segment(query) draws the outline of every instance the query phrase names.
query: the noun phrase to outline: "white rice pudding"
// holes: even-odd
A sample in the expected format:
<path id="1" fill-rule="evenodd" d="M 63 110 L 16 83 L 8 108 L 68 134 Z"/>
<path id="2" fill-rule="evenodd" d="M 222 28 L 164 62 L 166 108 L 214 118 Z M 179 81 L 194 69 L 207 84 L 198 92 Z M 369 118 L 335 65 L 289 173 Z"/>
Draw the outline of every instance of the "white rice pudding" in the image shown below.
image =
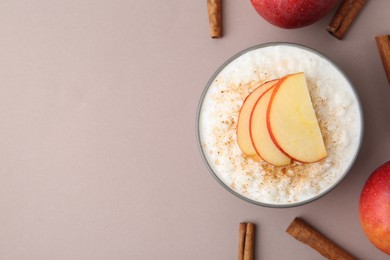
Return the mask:
<path id="1" fill-rule="evenodd" d="M 224 184 L 237 193 L 255 202 L 271 205 L 291 205 L 309 200 L 331 188 L 341 179 L 352 164 L 357 155 L 361 141 L 362 129 L 361 113 L 358 99 L 351 85 L 341 72 L 330 62 L 321 56 L 307 49 L 288 44 L 270 45 L 252 49 L 239 56 L 226 65 L 212 80 L 205 94 L 201 104 L 198 124 L 200 143 L 203 153 L 211 169 Z M 314 107 L 328 153 L 328 157 L 316 163 L 301 163 L 294 161 L 288 166 L 276 167 L 263 161 L 257 162 L 245 156 L 240 149 L 237 143 L 236 130 L 239 112 L 244 100 L 250 92 L 264 82 L 297 72 L 304 72 Z"/>

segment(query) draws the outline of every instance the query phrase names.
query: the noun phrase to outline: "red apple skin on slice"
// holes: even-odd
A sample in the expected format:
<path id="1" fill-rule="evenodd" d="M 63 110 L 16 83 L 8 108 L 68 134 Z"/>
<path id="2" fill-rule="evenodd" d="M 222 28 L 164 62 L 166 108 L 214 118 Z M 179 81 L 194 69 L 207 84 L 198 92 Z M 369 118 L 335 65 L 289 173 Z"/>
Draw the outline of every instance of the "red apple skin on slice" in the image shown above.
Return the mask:
<path id="1" fill-rule="evenodd" d="M 269 89 L 259 98 L 254 107 L 251 115 L 250 126 L 250 132 L 253 145 L 256 151 L 263 160 L 267 162 L 276 166 L 282 166 L 287 165 L 291 163 L 291 159 L 282 152 L 279 149 L 274 143 L 269 133 L 267 126 L 266 117 L 267 113 L 267 109 L 271 98 L 273 87 Z"/>
<path id="2" fill-rule="evenodd" d="M 244 101 L 242 106 L 240 110 L 237 127 L 237 141 L 239 146 L 241 150 L 247 157 L 251 158 L 256 161 L 260 161 L 261 159 L 253 146 L 252 141 L 250 135 L 250 131 L 249 127 L 250 123 L 250 119 L 253 108 L 259 97 L 278 82 L 278 80 L 273 80 L 264 83 L 258 87 L 248 95 Z"/>
<path id="3" fill-rule="evenodd" d="M 267 126 L 272 139 L 277 147 L 288 156 L 297 161 L 308 163 L 316 162 L 321 160 L 327 156 L 327 153 L 322 136 L 316 115 L 312 104 L 305 77 L 303 73 L 297 73 L 282 77 L 274 88 L 267 111 Z"/>

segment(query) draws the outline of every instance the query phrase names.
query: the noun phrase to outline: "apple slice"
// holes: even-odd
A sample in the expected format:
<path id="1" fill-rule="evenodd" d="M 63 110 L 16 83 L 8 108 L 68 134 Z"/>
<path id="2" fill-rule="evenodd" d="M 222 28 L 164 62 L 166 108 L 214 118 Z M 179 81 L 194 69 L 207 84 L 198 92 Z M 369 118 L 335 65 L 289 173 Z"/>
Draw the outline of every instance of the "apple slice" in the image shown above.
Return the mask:
<path id="1" fill-rule="evenodd" d="M 244 101 L 239 114 L 237 129 L 237 141 L 239 146 L 241 150 L 246 156 L 251 158 L 256 161 L 258 161 L 261 159 L 258 155 L 255 149 L 252 144 L 252 141 L 250 135 L 250 131 L 249 127 L 250 121 L 250 117 L 254 106 L 260 96 L 270 88 L 276 84 L 279 80 L 273 80 L 265 83 L 261 85 L 248 95 Z"/>
<path id="2" fill-rule="evenodd" d="M 250 132 L 253 145 L 255 149 L 258 154 L 263 160 L 276 166 L 281 166 L 290 164 L 291 159 L 282 152 L 279 149 L 272 140 L 267 127 L 266 117 L 267 113 L 267 109 L 275 86 L 270 87 L 264 94 L 260 96 L 253 109 L 250 121 Z"/>
<path id="3" fill-rule="evenodd" d="M 308 163 L 318 161 L 326 157 L 327 153 L 321 133 L 318 122 L 311 100 L 304 73 L 298 73 L 285 76 L 279 80 L 273 91 L 267 112 L 267 126 L 272 139 L 277 147 L 288 156 L 295 160 Z"/>

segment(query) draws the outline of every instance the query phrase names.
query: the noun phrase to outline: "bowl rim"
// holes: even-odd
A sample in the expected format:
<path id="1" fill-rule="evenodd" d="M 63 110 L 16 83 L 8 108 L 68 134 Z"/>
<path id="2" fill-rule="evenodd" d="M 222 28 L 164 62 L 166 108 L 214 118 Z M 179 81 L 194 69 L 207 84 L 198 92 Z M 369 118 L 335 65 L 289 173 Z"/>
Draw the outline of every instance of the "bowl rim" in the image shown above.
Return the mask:
<path id="1" fill-rule="evenodd" d="M 363 114 L 364 116 L 362 105 L 358 94 L 352 82 L 342 69 L 326 56 L 322 53 L 307 46 L 300 44 L 288 42 L 269 42 L 267 43 L 258 44 L 242 50 L 232 56 L 219 66 L 217 70 L 215 71 L 207 82 L 201 94 L 196 111 L 195 124 L 197 146 L 203 160 L 209 172 L 218 183 L 228 191 L 237 197 L 252 204 L 269 208 L 290 208 L 305 205 L 321 198 L 336 188 L 345 178 L 355 163 L 362 146 L 364 134 L 364 121 Z M 224 183 L 213 170 L 208 160 L 202 147 L 200 130 L 199 126 L 200 116 L 205 97 L 210 87 L 214 80 L 224 68 L 236 59 L 248 52 L 259 49 L 272 46 L 287 46 L 302 49 L 310 52 L 324 59 L 337 70 L 342 75 L 349 85 L 356 99 L 357 103 L 360 121 L 360 134 L 358 142 L 358 146 L 354 154 L 350 163 L 344 172 L 336 182 L 318 194 L 312 197 L 302 201 L 291 203 L 287 203 L 275 204 L 262 202 L 251 199 L 237 192 Z"/>

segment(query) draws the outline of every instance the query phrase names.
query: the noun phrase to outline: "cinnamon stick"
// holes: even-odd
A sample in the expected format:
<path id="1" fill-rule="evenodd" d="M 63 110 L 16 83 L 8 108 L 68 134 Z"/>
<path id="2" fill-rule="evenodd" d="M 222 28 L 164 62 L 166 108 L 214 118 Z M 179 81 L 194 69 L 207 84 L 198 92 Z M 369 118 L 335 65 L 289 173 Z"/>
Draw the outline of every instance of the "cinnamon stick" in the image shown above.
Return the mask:
<path id="1" fill-rule="evenodd" d="M 298 240 L 308 245 L 320 253 L 320 254 L 329 259 L 340 260 L 350 260 L 357 259 L 326 237 L 312 227 L 301 219 L 296 217 L 287 229 L 286 232 Z"/>
<path id="2" fill-rule="evenodd" d="M 254 258 L 254 252 L 255 230 L 255 225 L 252 223 L 240 223 L 239 230 L 238 260 L 253 260 Z"/>
<path id="3" fill-rule="evenodd" d="M 341 40 L 349 29 L 356 18 L 361 11 L 365 4 L 366 4 L 367 0 L 344 0 L 342 4 L 341 4 L 333 18 L 327 28 L 327 31 L 337 38 Z"/>
<path id="4" fill-rule="evenodd" d="M 389 86 L 390 84 L 390 35 L 380 35 L 375 37 L 377 45 L 380 55 L 387 78 Z"/>
<path id="5" fill-rule="evenodd" d="M 254 258 L 254 248 L 255 230 L 255 225 L 251 223 L 247 223 L 246 230 L 245 243 L 244 256 L 244 260 L 253 260 Z"/>
<path id="6" fill-rule="evenodd" d="M 207 0 L 208 10 L 210 36 L 213 38 L 218 38 L 222 37 L 222 0 Z"/>
<path id="7" fill-rule="evenodd" d="M 246 232 L 246 228 L 247 224 L 245 223 L 240 223 L 239 230 L 239 235 L 238 252 L 238 260 L 244 260 L 245 241 Z"/>

